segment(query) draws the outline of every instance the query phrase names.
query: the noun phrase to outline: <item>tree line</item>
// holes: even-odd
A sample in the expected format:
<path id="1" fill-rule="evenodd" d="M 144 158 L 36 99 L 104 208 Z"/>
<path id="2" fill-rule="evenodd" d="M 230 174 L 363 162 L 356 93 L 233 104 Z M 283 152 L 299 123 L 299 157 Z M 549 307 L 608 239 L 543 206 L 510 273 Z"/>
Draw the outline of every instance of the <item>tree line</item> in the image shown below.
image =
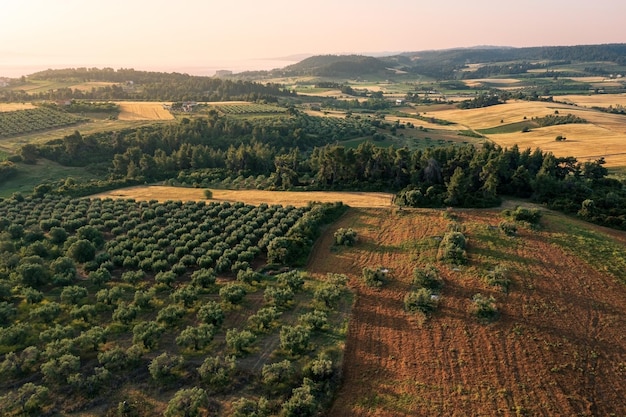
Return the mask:
<path id="1" fill-rule="evenodd" d="M 118 185 L 122 182 L 137 183 L 191 177 L 203 182 L 203 177 L 218 181 L 228 177 L 261 177 L 264 181 L 255 181 L 255 185 L 273 189 L 390 191 L 398 193 L 394 201 L 400 205 L 419 207 L 487 207 L 499 204 L 502 195 L 529 198 L 553 208 L 580 215 L 588 220 L 618 228 L 626 228 L 625 194 L 623 182 L 609 177 L 603 159 L 581 162 L 573 157 L 559 157 L 539 149 L 504 148 L 488 142 L 481 147 L 471 145 L 439 147 L 415 150 L 407 148 L 378 147 L 370 140 L 365 140 L 357 147 L 343 146 L 340 141 L 358 137 L 373 138 L 379 131 L 368 119 L 348 118 L 344 119 L 322 118 L 300 114 L 258 119 L 237 119 L 214 114 L 206 118 L 185 119 L 179 124 L 162 125 L 82 136 L 79 132 L 41 145 L 24 147 L 31 157 L 44 157 L 66 165 L 99 164 L 108 170 L 108 180 Z M 80 186 L 63 184 L 43 188 L 79 192 Z M 85 183 L 86 190 L 93 192 L 93 184 Z"/>
<path id="2" fill-rule="evenodd" d="M 131 69 L 95 69 L 80 68 L 74 69 L 48 70 L 29 75 L 27 80 L 46 80 L 60 82 L 86 82 L 90 81 L 109 82 L 117 84 L 94 87 L 89 90 L 83 90 L 63 87 L 37 92 L 29 92 L 25 89 L 21 89 L 19 84 L 10 89 L 0 90 L 0 101 L 15 102 L 37 100 L 148 100 L 175 101 L 215 101 L 238 100 L 254 101 L 259 100 L 276 101 L 276 98 L 295 95 L 280 85 L 271 83 L 265 84 L 239 80 L 234 81 L 204 76 L 192 76 L 187 74 L 138 71 Z M 26 85 L 27 79 L 18 82 Z"/>

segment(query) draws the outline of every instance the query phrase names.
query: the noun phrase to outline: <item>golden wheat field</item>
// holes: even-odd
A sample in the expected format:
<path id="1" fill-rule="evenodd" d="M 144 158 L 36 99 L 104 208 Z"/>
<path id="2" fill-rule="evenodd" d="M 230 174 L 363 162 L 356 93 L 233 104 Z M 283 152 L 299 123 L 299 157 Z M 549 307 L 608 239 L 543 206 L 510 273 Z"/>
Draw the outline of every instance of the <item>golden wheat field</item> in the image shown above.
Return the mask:
<path id="1" fill-rule="evenodd" d="M 615 107 L 617 105 L 626 106 L 626 94 L 597 94 L 593 95 L 571 95 L 559 96 L 558 101 L 569 102 L 580 106 L 589 107 L 607 107 L 611 106 Z"/>
<path id="2" fill-rule="evenodd" d="M 20 110 L 35 108 L 34 104 L 28 103 L 0 103 L 0 112 L 6 112 Z"/>
<path id="3" fill-rule="evenodd" d="M 499 133 L 485 135 L 491 140 L 501 146 L 510 147 L 516 144 L 522 149 L 529 148 L 540 148 L 544 151 L 552 152 L 558 156 L 574 156 L 581 161 L 592 160 L 605 157 L 607 167 L 619 167 L 626 166 L 626 118 L 621 115 L 604 113 L 585 107 L 579 107 L 582 103 L 605 106 L 610 102 L 626 101 L 626 95 L 604 96 L 563 96 L 572 102 L 576 102 L 579 106 L 558 103 L 542 102 L 513 101 L 500 105 L 476 109 L 446 109 L 423 114 L 455 122 L 457 130 L 461 127 L 475 130 L 493 128 L 523 121 L 555 114 L 564 115 L 571 114 L 584 119 L 589 123 L 579 124 L 569 124 L 532 129 L 528 132 Z M 566 141 L 558 142 L 554 139 L 558 136 L 566 136 Z"/>
<path id="4" fill-rule="evenodd" d="M 119 120 L 171 120 L 175 118 L 171 113 L 163 108 L 163 103 L 157 102 L 116 102 L 120 107 L 121 112 L 118 117 Z"/>
<path id="5" fill-rule="evenodd" d="M 393 194 L 385 193 L 359 192 L 299 192 L 252 190 L 228 190 L 212 189 L 213 196 L 209 201 L 205 198 L 204 189 L 196 188 L 188 188 L 165 186 L 139 186 L 115 190 L 94 195 L 93 198 L 105 198 L 166 201 L 170 200 L 191 201 L 243 202 L 248 204 L 257 205 L 264 203 L 270 204 L 291 205 L 297 207 L 305 206 L 310 202 L 341 202 L 352 207 L 390 207 Z"/>

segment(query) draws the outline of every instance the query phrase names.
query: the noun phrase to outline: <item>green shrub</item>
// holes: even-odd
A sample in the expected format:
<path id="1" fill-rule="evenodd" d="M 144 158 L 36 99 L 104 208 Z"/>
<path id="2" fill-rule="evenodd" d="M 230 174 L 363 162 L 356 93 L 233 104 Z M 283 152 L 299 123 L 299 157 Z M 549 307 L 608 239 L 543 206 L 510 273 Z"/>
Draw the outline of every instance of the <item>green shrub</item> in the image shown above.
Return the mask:
<path id="1" fill-rule="evenodd" d="M 420 312 L 424 314 L 428 314 L 436 310 L 439 302 L 439 296 L 435 294 L 429 288 L 421 288 L 416 291 L 410 292 L 405 295 L 404 302 L 405 310 L 411 312 Z"/>
<path id="2" fill-rule="evenodd" d="M 336 245 L 345 246 L 352 246 L 356 243 L 357 239 L 357 232 L 350 228 L 340 228 L 334 233 L 335 243 Z"/>
<path id="3" fill-rule="evenodd" d="M 517 232 L 517 225 L 513 222 L 512 222 L 504 220 L 499 223 L 499 228 L 505 235 L 510 236 L 516 236 Z"/>
<path id="4" fill-rule="evenodd" d="M 440 290 L 443 286 L 443 280 L 440 278 L 439 273 L 435 266 L 431 265 L 428 265 L 422 268 L 415 268 L 413 276 L 413 284 L 420 288 L 427 288 L 433 290 Z"/>
<path id="5" fill-rule="evenodd" d="M 472 301 L 471 310 L 471 314 L 473 315 L 481 321 L 489 322 L 494 320 L 498 318 L 499 313 L 495 303 L 495 298 L 492 296 L 487 297 L 479 293 L 473 296 Z"/>
<path id="6" fill-rule="evenodd" d="M 363 279 L 366 285 L 370 287 L 377 288 L 382 287 L 387 280 L 387 275 L 388 271 L 386 269 L 382 268 L 373 269 L 366 266 L 363 270 Z"/>
<path id="7" fill-rule="evenodd" d="M 489 271 L 485 274 L 485 279 L 488 284 L 494 286 L 499 286 L 504 292 L 508 292 L 511 282 L 507 269 L 498 264 L 493 270 Z"/>

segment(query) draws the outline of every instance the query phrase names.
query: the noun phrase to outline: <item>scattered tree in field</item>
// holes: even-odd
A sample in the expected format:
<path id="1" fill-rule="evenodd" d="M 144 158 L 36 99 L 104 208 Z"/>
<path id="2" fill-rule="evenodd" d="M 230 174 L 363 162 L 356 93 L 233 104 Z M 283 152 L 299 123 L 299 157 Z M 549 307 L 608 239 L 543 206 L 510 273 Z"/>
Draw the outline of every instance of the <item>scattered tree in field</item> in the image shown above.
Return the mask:
<path id="1" fill-rule="evenodd" d="M 244 286 L 234 283 L 229 283 L 220 289 L 219 294 L 222 299 L 232 304 L 238 304 L 242 302 L 247 292 Z"/>
<path id="2" fill-rule="evenodd" d="M 422 268 L 418 267 L 414 269 L 413 278 L 413 284 L 420 288 L 427 288 L 433 290 L 439 290 L 443 286 L 443 282 L 436 267 L 432 265 L 428 265 Z"/>
<path id="3" fill-rule="evenodd" d="M 189 326 L 182 331 L 176 339 L 176 342 L 179 346 L 192 349 L 198 351 L 203 349 L 211 343 L 215 334 L 215 327 L 210 324 L 205 324 L 203 323 L 197 326 Z"/>
<path id="4" fill-rule="evenodd" d="M 18 266 L 16 270 L 23 284 L 29 286 L 36 287 L 44 285 L 49 282 L 50 276 L 48 269 L 43 265 L 39 263 L 23 263 Z"/>
<path id="5" fill-rule="evenodd" d="M 203 305 L 198 311 L 197 315 L 200 320 L 204 323 L 212 325 L 218 328 L 222 325 L 225 315 L 220 304 L 214 301 L 210 301 Z"/>
<path id="6" fill-rule="evenodd" d="M 283 308 L 287 307 L 289 303 L 293 300 L 294 294 L 290 287 L 272 286 L 267 286 L 264 292 L 264 299 L 267 303 L 276 307 Z"/>
<path id="7" fill-rule="evenodd" d="M 280 344 L 281 348 L 293 355 L 299 355 L 310 349 L 310 339 L 311 335 L 309 326 L 297 325 L 295 326 L 282 326 L 280 333 Z"/>
<path id="8" fill-rule="evenodd" d="M 517 234 L 517 225 L 513 222 L 505 220 L 504 220 L 500 222 L 498 226 L 501 231 L 507 236 L 516 236 Z"/>
<path id="9" fill-rule="evenodd" d="M 41 365 L 41 371 L 45 382 L 52 384 L 65 384 L 72 375 L 79 371 L 80 367 L 80 357 L 70 354 L 64 354 L 59 357 L 51 359 Z"/>
<path id="10" fill-rule="evenodd" d="M 305 378 L 301 387 L 293 389 L 292 396 L 282 405 L 282 415 L 286 417 L 307 417 L 314 416 L 320 406 L 315 396 L 315 392 L 312 381 Z"/>
<path id="11" fill-rule="evenodd" d="M 205 408 L 210 403 L 206 392 L 201 388 L 197 387 L 180 389 L 169 402 L 167 408 L 164 413 L 164 417 L 195 417 L 205 415 Z"/>
<path id="12" fill-rule="evenodd" d="M 171 300 L 175 302 L 182 302 L 184 306 L 188 308 L 191 307 L 198 298 L 198 291 L 197 287 L 186 285 L 180 287 L 174 292 L 170 296 Z"/>
<path id="13" fill-rule="evenodd" d="M 420 288 L 416 291 L 413 291 L 406 294 L 404 300 L 405 309 L 410 312 L 420 312 L 424 314 L 428 314 L 436 310 L 439 300 L 439 296 L 433 293 L 431 289 L 427 288 Z"/>
<path id="14" fill-rule="evenodd" d="M 20 410 L 28 415 L 40 415 L 47 402 L 49 395 L 49 390 L 46 386 L 36 385 L 31 382 L 27 382 L 18 389 L 15 396 L 11 396 L 7 399 L 16 405 L 18 405 Z"/>
<path id="15" fill-rule="evenodd" d="M 357 233 L 351 228 L 340 228 L 334 233 L 335 243 L 336 245 L 345 246 L 352 246 L 356 243 L 357 239 Z"/>
<path id="16" fill-rule="evenodd" d="M 315 302 L 321 303 L 324 307 L 329 308 L 335 307 L 341 296 L 342 288 L 335 284 L 327 282 L 321 284 L 314 292 L 313 298 Z"/>
<path id="17" fill-rule="evenodd" d="M 130 324 L 137 316 L 139 312 L 139 308 L 137 306 L 124 302 L 120 302 L 112 315 L 112 319 L 126 325 Z"/>
<path id="18" fill-rule="evenodd" d="M 306 365 L 304 370 L 304 374 L 313 381 L 317 383 L 324 382 L 329 380 L 333 377 L 335 373 L 335 369 L 332 361 L 327 355 L 323 354 L 319 354 L 318 356 Z"/>
<path id="19" fill-rule="evenodd" d="M 192 280 L 192 285 L 205 289 L 214 284 L 216 279 L 215 273 L 214 273 L 213 269 L 207 268 L 209 269 L 199 269 L 193 272 L 191 276 Z"/>
<path id="20" fill-rule="evenodd" d="M 134 326 L 133 331 L 133 344 L 141 343 L 145 348 L 150 350 L 156 347 L 161 336 L 165 329 L 156 322 L 153 321 L 141 322 Z"/>
<path id="21" fill-rule="evenodd" d="M 112 276 L 108 269 L 107 269 L 103 267 L 99 267 L 97 270 L 90 272 L 88 277 L 95 285 L 100 286 L 107 282 L 111 280 Z"/>
<path id="22" fill-rule="evenodd" d="M 507 269 L 501 265 L 496 265 L 493 270 L 488 271 L 485 275 L 485 279 L 488 284 L 493 286 L 497 286 L 501 288 L 503 292 L 508 292 L 509 288 L 511 284 L 511 280 Z"/>
<path id="23" fill-rule="evenodd" d="M 80 239 L 75 242 L 68 248 L 67 252 L 68 256 L 78 262 L 83 263 L 93 260 L 95 256 L 96 252 L 96 248 L 92 242 L 86 239 Z"/>
<path id="24" fill-rule="evenodd" d="M 64 288 L 61 293 L 60 297 L 63 302 L 67 304 L 76 304 L 83 298 L 87 297 L 88 293 L 87 289 L 84 287 L 74 285 L 70 286 Z"/>
<path id="25" fill-rule="evenodd" d="M 363 280 L 367 286 L 375 288 L 379 288 L 383 286 L 387 279 L 387 274 L 383 268 L 371 269 L 373 268 L 365 267 L 363 269 Z"/>
<path id="26" fill-rule="evenodd" d="M 471 314 L 478 318 L 479 320 L 487 322 L 495 320 L 498 316 L 499 313 L 495 303 L 495 298 L 492 296 L 487 297 L 479 293 L 473 296 L 472 300 L 471 311 L 470 309 Z"/>
<path id="27" fill-rule="evenodd" d="M 440 260 L 446 261 L 455 264 L 464 264 L 467 262 L 466 243 L 466 239 L 464 234 L 458 231 L 451 231 L 445 233 L 440 243 L 437 257 Z"/>
<path id="28" fill-rule="evenodd" d="M 174 379 L 181 370 L 184 363 L 183 357 L 179 355 L 175 355 L 165 352 L 154 358 L 150 363 L 148 367 L 152 379 L 160 383 L 165 383 Z"/>
<path id="29" fill-rule="evenodd" d="M 269 417 L 271 414 L 269 402 L 266 398 L 262 397 L 257 401 L 254 401 L 243 397 L 238 400 L 234 402 L 232 407 L 233 417 Z"/>
<path id="30" fill-rule="evenodd" d="M 276 276 L 277 282 L 283 286 L 289 287 L 294 294 L 302 290 L 305 281 L 303 273 L 297 270 L 292 270 L 292 271 L 281 273 Z"/>
<path id="31" fill-rule="evenodd" d="M 172 304 L 165 307 L 158 312 L 156 319 L 157 322 L 165 324 L 168 327 L 172 327 L 179 323 L 185 314 L 185 310 L 183 306 L 176 304 Z"/>
<path id="32" fill-rule="evenodd" d="M 328 314 L 324 311 L 318 310 L 314 310 L 303 314 L 298 318 L 298 322 L 314 330 L 323 330 L 327 328 L 328 320 Z"/>
<path id="33" fill-rule="evenodd" d="M 275 321 L 279 318 L 282 313 L 274 306 L 265 307 L 258 310 L 257 313 L 248 317 L 248 325 L 251 330 L 255 332 L 264 332 L 272 328 Z"/>
<path id="34" fill-rule="evenodd" d="M 204 195 L 207 200 L 209 200 L 213 198 L 213 192 L 209 189 L 205 189 L 204 191 Z"/>
<path id="35" fill-rule="evenodd" d="M 272 392 L 278 392 L 290 386 L 295 375 L 296 371 L 292 362 L 288 360 L 284 360 L 282 361 L 264 365 L 261 372 L 262 379 L 261 380 L 265 387 Z"/>
<path id="36" fill-rule="evenodd" d="M 248 330 L 239 330 L 234 328 L 227 330 L 226 335 L 226 341 L 227 345 L 231 351 L 238 355 L 245 353 L 248 349 L 254 342 L 256 340 L 256 336 Z"/>
<path id="37" fill-rule="evenodd" d="M 209 385 L 214 389 L 226 387 L 231 381 L 232 376 L 236 368 L 236 360 L 235 356 L 227 356 L 223 357 L 219 356 L 213 357 L 206 357 L 202 364 L 198 369 L 198 372 L 203 382 Z"/>

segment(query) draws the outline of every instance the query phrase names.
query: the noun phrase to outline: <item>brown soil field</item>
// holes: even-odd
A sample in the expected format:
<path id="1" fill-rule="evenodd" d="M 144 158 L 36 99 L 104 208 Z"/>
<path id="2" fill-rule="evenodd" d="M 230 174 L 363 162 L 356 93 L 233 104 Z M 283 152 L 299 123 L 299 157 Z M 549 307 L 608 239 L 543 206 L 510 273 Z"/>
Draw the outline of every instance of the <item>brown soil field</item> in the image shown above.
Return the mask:
<path id="1" fill-rule="evenodd" d="M 196 201 L 202 200 L 213 201 L 243 202 L 248 204 L 257 205 L 263 203 L 271 204 L 290 205 L 297 207 L 305 206 L 310 202 L 341 202 L 352 207 L 390 207 L 393 195 L 386 193 L 352 192 L 297 192 L 253 190 L 228 190 L 212 189 L 213 196 L 212 200 L 207 200 L 204 195 L 204 189 L 163 186 L 139 186 L 110 191 L 91 196 L 95 198 L 130 198 L 138 200 L 152 200 L 165 201 L 169 200 Z"/>
<path id="2" fill-rule="evenodd" d="M 174 116 L 169 111 L 165 110 L 160 102 L 116 102 L 120 107 L 121 112 L 118 117 L 119 120 L 173 120 Z"/>
<path id="3" fill-rule="evenodd" d="M 31 109 L 37 107 L 32 104 L 28 103 L 0 103 L 0 112 L 6 112 L 18 110 Z"/>
<path id="4" fill-rule="evenodd" d="M 428 319 L 403 311 L 403 297 L 411 288 L 412 268 L 434 262 L 438 238 L 444 233 L 448 222 L 439 210 L 406 210 L 353 208 L 327 231 L 317 243 L 307 269 L 322 276 L 329 272 L 348 274 L 357 296 L 348 330 L 343 374 L 344 382 L 329 413 L 330 417 L 359 416 L 575 416 L 626 415 L 626 287 L 611 276 L 600 273 L 578 258 L 548 241 L 553 231 L 549 218 L 544 217 L 540 231 L 520 229 L 517 238 L 504 238 L 491 226 L 500 220 L 495 210 L 454 210 L 467 235 L 469 264 L 458 268 L 435 263 L 445 283 L 438 310 Z M 500 318 L 489 324 L 479 323 L 468 311 L 475 293 L 495 296 Z M 510 272 L 513 284 L 507 295 L 482 282 L 482 273 L 494 267 L 494 262 L 503 263 Z M 364 286 L 359 279 L 365 266 L 390 268 L 390 282 L 378 290 Z M 360 239 L 354 247 L 331 250 L 334 231 L 340 227 L 353 227 Z"/>

